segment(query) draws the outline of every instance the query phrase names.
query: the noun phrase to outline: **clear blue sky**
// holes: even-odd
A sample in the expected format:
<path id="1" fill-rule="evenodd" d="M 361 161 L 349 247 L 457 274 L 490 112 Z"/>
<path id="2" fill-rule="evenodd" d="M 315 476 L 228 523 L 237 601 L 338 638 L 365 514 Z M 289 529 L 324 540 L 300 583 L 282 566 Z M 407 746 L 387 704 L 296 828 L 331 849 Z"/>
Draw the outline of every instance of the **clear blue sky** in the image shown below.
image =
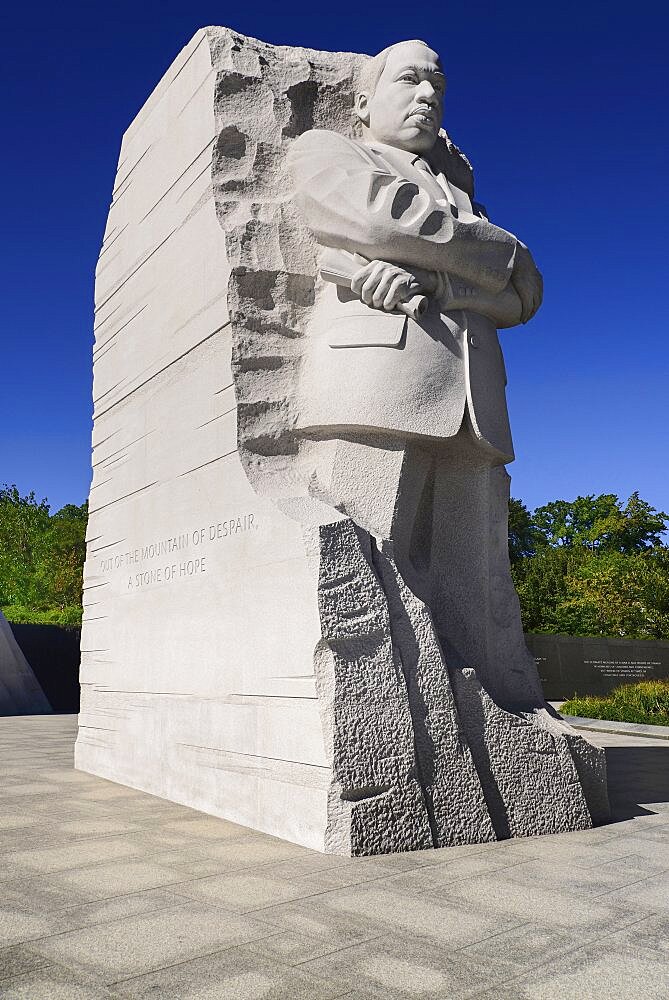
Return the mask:
<path id="1" fill-rule="evenodd" d="M 5 94 L 2 139 L 3 238 L 0 249 L 2 352 L 0 356 L 0 479 L 49 498 L 53 509 L 85 500 L 89 483 L 93 274 L 111 194 L 121 135 L 178 51 L 201 25 L 221 23 L 270 42 L 373 52 L 404 37 L 422 37 L 441 51 L 449 80 L 444 124 L 475 164 L 478 194 L 493 219 L 528 242 L 545 277 L 545 304 L 531 325 L 502 334 L 509 378 L 509 401 L 516 448 L 512 492 L 532 507 L 559 497 L 612 491 L 626 498 L 634 489 L 655 506 L 669 511 L 667 425 L 669 378 L 667 247 L 669 228 L 666 48 L 669 14 L 667 3 L 494 3 L 396 4 L 267 2 L 227 5 L 186 0 L 37 3 L 7 6 L 0 71 Z"/>

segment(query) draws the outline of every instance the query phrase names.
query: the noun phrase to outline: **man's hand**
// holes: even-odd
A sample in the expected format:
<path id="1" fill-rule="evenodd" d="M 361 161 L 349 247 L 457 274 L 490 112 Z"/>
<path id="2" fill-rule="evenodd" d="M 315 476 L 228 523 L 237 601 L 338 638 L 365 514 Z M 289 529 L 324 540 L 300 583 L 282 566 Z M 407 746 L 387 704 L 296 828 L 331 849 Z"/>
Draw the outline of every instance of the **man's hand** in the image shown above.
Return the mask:
<path id="1" fill-rule="evenodd" d="M 351 290 L 361 298 L 368 306 L 390 312 L 396 309 L 399 303 L 406 302 L 414 295 L 429 291 L 412 272 L 406 270 L 399 266 L 382 261 L 375 260 L 358 269 L 351 280 Z"/>
<path id="2" fill-rule="evenodd" d="M 517 293 L 521 303 L 521 323 L 527 323 L 540 307 L 543 296 L 543 279 L 535 264 L 529 251 L 525 245 L 518 242 L 510 283 Z"/>

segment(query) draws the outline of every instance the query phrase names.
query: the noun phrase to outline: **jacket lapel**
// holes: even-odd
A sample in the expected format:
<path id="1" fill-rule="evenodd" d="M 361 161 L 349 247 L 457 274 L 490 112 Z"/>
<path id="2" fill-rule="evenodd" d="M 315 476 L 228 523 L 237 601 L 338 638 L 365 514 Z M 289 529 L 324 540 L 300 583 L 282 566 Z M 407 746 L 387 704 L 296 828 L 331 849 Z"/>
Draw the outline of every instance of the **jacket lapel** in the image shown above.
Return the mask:
<path id="1" fill-rule="evenodd" d="M 427 189 L 434 199 L 448 202 L 447 196 L 430 169 L 419 169 L 414 162 L 418 157 L 411 153 L 389 146 L 378 144 L 374 144 L 369 147 L 387 169 L 392 173 L 399 177 L 415 183 L 421 188 Z"/>
<path id="2" fill-rule="evenodd" d="M 437 200 L 456 207 L 460 211 L 472 213 L 471 201 L 466 193 L 454 185 L 442 174 L 443 187 L 430 165 L 419 156 L 382 144 L 370 144 L 367 148 L 371 151 L 376 159 L 381 161 L 382 165 L 398 176 L 414 182 L 420 187 L 426 190 Z M 419 166 L 416 161 L 421 161 L 426 164 L 427 169 Z"/>

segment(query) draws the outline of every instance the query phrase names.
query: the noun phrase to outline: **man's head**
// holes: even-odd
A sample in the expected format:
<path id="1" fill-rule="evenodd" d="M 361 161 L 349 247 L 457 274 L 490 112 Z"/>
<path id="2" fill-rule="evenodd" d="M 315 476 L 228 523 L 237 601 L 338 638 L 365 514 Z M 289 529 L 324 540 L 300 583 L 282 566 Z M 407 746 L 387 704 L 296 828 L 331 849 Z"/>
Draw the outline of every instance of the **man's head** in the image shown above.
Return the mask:
<path id="1" fill-rule="evenodd" d="M 384 50 L 366 64 L 361 74 L 355 107 L 356 113 L 362 124 L 365 141 L 377 141 L 418 154 L 428 153 L 434 145 L 442 122 L 445 79 L 438 54 L 421 41 L 413 40 L 398 43 Z"/>

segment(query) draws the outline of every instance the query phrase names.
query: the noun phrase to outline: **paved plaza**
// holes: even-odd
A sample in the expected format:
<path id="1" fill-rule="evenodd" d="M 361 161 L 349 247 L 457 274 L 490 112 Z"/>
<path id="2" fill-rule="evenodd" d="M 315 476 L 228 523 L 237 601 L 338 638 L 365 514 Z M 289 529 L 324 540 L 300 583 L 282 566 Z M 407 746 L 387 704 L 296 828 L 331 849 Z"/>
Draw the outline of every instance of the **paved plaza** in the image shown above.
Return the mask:
<path id="1" fill-rule="evenodd" d="M 134 790 L 72 770 L 76 716 L 0 718 L 0 996 L 5 1000 L 140 1000 L 294 1000 L 424 998 L 649 1000 L 669 997 L 669 741 L 591 732 L 588 737 L 607 749 L 614 822 L 593 831 L 361 860 L 324 856 Z"/>

